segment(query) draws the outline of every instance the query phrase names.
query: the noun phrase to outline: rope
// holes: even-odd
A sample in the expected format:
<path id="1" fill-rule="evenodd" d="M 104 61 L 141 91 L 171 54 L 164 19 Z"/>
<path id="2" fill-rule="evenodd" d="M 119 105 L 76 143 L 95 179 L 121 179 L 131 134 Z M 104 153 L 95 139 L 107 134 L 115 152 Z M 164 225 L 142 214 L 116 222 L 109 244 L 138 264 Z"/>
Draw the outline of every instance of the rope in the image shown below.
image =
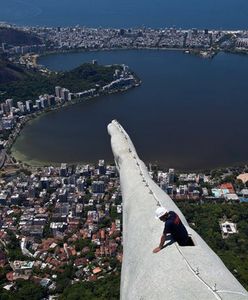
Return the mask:
<path id="1" fill-rule="evenodd" d="M 131 153 L 133 152 L 131 148 L 127 149 L 129 150 L 130 155 L 132 155 L 132 157 L 136 162 L 136 164 L 139 169 L 140 175 L 142 177 L 142 181 L 146 184 L 145 185 L 149 190 L 149 192 L 153 197 L 156 202 L 157 207 L 158 206 L 162 206 L 162 205 L 159 199 L 153 191 L 149 184 L 148 180 L 146 178 L 138 160 L 136 155 Z M 122 127 L 118 122 L 117 120 L 114 120 L 114 122 L 117 127 L 120 131 L 126 140 L 128 141 L 128 136 Z"/>
<path id="2" fill-rule="evenodd" d="M 225 293 L 236 294 L 241 295 L 247 297 L 247 294 L 245 294 L 241 292 L 234 291 L 224 290 L 218 290 L 218 293 Z"/>
<path id="3" fill-rule="evenodd" d="M 221 300 L 223 299 L 218 295 L 218 294 L 216 290 L 214 289 L 205 281 L 199 276 L 199 271 L 197 268 L 196 272 L 189 262 L 180 249 L 176 243 L 175 245 L 176 247 L 179 253 L 180 253 L 187 265 L 190 270 L 199 281 L 200 281 L 212 292 L 216 299 Z"/>

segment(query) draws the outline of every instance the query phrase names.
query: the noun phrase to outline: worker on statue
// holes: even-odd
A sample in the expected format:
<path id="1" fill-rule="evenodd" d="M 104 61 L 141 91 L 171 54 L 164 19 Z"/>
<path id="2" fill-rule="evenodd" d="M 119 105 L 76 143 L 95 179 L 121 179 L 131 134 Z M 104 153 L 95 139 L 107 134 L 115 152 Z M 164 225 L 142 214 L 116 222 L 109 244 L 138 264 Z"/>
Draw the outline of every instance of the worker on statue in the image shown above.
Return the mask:
<path id="1" fill-rule="evenodd" d="M 184 246 L 188 245 L 188 242 L 189 238 L 188 233 L 185 227 L 181 221 L 178 215 L 173 211 L 168 211 L 166 208 L 162 207 L 158 207 L 156 210 L 155 214 L 155 218 L 160 220 L 165 223 L 163 234 L 162 234 L 159 246 L 154 249 L 152 253 L 156 253 L 160 251 L 163 247 L 166 240 L 167 235 L 170 234 L 171 242 L 177 242 L 180 246 Z"/>

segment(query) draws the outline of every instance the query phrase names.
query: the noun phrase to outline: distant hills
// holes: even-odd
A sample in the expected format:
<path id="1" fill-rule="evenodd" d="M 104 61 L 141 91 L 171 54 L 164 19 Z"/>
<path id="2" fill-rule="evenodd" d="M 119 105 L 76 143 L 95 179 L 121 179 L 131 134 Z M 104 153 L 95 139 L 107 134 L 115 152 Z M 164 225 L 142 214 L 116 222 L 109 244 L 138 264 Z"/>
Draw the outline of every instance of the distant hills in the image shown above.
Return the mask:
<path id="1" fill-rule="evenodd" d="M 3 42 L 4 44 L 15 46 L 32 45 L 36 44 L 37 45 L 44 43 L 40 38 L 35 35 L 34 34 L 13 28 L 3 27 L 0 26 L 0 49 Z M 26 79 L 28 72 L 21 67 L 12 63 L 7 60 L 2 56 L 0 56 L 0 84 L 7 84 L 12 82 L 21 80 Z"/>
<path id="2" fill-rule="evenodd" d="M 33 45 L 35 44 L 38 45 L 43 43 L 41 39 L 35 35 L 28 32 L 23 31 L 12 28 L 2 27 L 0 27 L 0 47 L 2 43 L 4 43 L 9 44 L 14 46 Z"/>

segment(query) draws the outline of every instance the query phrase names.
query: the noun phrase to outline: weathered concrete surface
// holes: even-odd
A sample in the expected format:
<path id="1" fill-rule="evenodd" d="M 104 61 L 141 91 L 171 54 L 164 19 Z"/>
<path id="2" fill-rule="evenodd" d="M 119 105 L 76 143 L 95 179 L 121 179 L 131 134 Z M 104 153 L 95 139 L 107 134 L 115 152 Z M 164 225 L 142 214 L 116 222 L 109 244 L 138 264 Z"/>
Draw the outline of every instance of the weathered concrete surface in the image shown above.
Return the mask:
<path id="1" fill-rule="evenodd" d="M 208 246 L 195 231 L 190 228 L 184 216 L 167 194 L 158 187 L 150 177 L 144 164 L 138 157 L 135 149 L 128 135 L 116 120 L 108 125 L 108 131 L 111 136 L 111 144 L 116 164 L 120 174 L 121 187 L 123 196 L 123 234 L 124 252 L 121 281 L 121 300 L 152 300 L 173 299 L 182 300 L 186 299 L 193 300 L 227 299 L 226 300 L 248 299 L 248 293 L 228 270 L 220 259 Z M 176 242 L 156 254 L 151 253 L 158 244 L 163 228 L 163 223 L 154 219 L 154 214 L 158 201 L 168 209 L 176 211 L 197 245 L 193 247 L 180 247 Z"/>

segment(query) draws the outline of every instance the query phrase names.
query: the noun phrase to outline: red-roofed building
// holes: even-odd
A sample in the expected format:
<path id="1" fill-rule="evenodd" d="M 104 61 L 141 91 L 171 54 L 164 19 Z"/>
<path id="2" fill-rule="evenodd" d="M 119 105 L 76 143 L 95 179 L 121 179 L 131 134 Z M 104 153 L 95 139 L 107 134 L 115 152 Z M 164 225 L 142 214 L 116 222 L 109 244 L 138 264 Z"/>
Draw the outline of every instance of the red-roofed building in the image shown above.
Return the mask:
<path id="1" fill-rule="evenodd" d="M 63 264 L 59 261 L 55 259 L 53 259 L 50 261 L 50 265 L 51 264 L 56 267 L 57 267 Z"/>
<path id="2" fill-rule="evenodd" d="M 94 275 L 96 275 L 102 272 L 102 269 L 99 267 L 95 267 L 97 268 L 93 269 L 93 271 L 92 271 Z"/>
<path id="3" fill-rule="evenodd" d="M 1 230 L 0 233 L 0 239 L 4 240 L 6 238 L 7 234 L 6 232 Z"/>
<path id="4" fill-rule="evenodd" d="M 10 281 L 14 281 L 14 272 L 8 272 L 6 275 L 7 280 Z"/>
<path id="5" fill-rule="evenodd" d="M 88 260 L 85 258 L 79 258 L 74 261 L 74 265 L 79 268 L 81 267 L 85 267 L 87 264 Z"/>
<path id="6" fill-rule="evenodd" d="M 97 280 L 97 276 L 95 275 L 93 275 L 88 278 L 90 282 L 91 281 L 96 281 Z"/>
<path id="7" fill-rule="evenodd" d="M 224 183 L 220 185 L 220 189 L 225 189 L 229 191 L 229 193 L 233 194 L 234 192 L 235 194 L 235 191 L 232 183 Z"/>
<path id="8" fill-rule="evenodd" d="M 100 231 L 100 238 L 101 240 L 105 240 L 105 231 L 106 230 L 102 229 Z"/>
<path id="9" fill-rule="evenodd" d="M 4 266 L 7 262 L 7 258 L 5 254 L 1 249 L 0 251 L 0 267 L 4 267 Z"/>

